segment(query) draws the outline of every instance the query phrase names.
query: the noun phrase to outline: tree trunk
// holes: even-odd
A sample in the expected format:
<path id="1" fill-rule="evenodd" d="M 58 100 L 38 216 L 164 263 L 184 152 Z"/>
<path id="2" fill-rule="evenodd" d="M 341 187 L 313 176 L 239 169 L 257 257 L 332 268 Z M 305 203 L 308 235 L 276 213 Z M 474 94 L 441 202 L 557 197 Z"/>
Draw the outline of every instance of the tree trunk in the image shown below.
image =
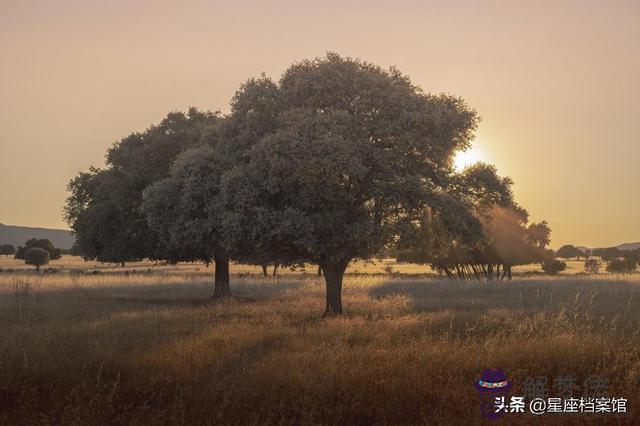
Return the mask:
<path id="1" fill-rule="evenodd" d="M 323 317 L 342 315 L 342 303 L 341 301 L 342 285 L 344 273 L 349 262 L 349 260 L 336 261 L 332 260 L 328 260 L 320 263 L 320 267 L 324 273 L 326 288 L 326 308 Z"/>
<path id="2" fill-rule="evenodd" d="M 280 264 L 276 263 L 274 264 L 273 275 L 271 275 L 275 278 L 277 274 L 277 272 L 279 265 Z"/>
<path id="3" fill-rule="evenodd" d="M 318 265 L 317 274 L 317 276 L 322 276 L 323 274 L 323 273 L 322 269 L 320 265 Z"/>
<path id="4" fill-rule="evenodd" d="M 264 277 L 268 277 L 268 273 L 267 269 L 268 265 L 266 264 L 262 264 L 261 266 L 263 274 Z"/>
<path id="5" fill-rule="evenodd" d="M 455 277 L 451 271 L 445 266 L 444 265 L 443 269 L 447 276 L 450 280 L 455 280 Z"/>
<path id="6" fill-rule="evenodd" d="M 231 297 L 229 282 L 229 263 L 228 259 L 222 257 L 216 256 L 214 260 L 215 260 L 215 270 L 214 289 L 214 293 L 213 298 Z"/>
<path id="7" fill-rule="evenodd" d="M 121 267 L 124 268 L 125 267 L 125 263 L 123 260 L 121 263 Z"/>

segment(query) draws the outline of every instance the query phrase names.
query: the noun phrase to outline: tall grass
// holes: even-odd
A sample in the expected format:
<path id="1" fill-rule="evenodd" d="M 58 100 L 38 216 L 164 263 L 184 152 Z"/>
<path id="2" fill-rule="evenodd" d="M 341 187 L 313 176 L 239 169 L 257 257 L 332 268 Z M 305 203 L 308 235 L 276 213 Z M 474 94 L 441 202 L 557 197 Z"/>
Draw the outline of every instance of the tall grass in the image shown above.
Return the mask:
<path id="1" fill-rule="evenodd" d="M 156 274 L 77 276 L 62 274 L 41 276 L 17 273 L 0 275 L 0 424 L 141 424 L 371 424 L 475 424 L 480 420 L 478 396 L 472 385 L 484 368 L 497 367 L 507 372 L 519 390 L 525 376 L 575 376 L 579 382 L 594 374 L 609 378 L 610 395 L 629 398 L 629 414 L 616 420 L 633 422 L 640 409 L 640 333 L 640 277 L 603 279 L 585 278 L 528 279 L 493 283 L 457 282 L 379 275 L 348 275 L 343 298 L 347 316 L 322 321 L 324 285 L 314 274 L 267 279 L 256 276 L 234 276 L 232 290 L 237 297 L 225 302 L 210 302 L 211 279 L 205 274 Z M 546 417 L 546 423 L 583 422 L 585 417 Z M 533 419 L 524 416 L 515 419 L 523 423 Z"/>

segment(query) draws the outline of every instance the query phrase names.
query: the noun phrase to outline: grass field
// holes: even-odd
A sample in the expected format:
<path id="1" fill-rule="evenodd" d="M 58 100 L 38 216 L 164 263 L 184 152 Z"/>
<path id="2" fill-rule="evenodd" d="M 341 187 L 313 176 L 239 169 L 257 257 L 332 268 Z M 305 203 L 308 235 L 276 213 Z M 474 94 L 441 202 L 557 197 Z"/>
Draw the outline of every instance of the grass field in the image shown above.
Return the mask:
<path id="1" fill-rule="evenodd" d="M 381 265 L 356 265 L 346 279 L 343 299 L 347 313 L 343 318 L 320 320 L 324 307 L 324 285 L 311 267 L 306 273 L 283 273 L 277 278 L 262 278 L 252 266 L 232 276 L 233 300 L 210 303 L 212 269 L 199 265 L 158 268 L 133 264 L 141 273 L 122 274 L 114 267 L 99 275 L 63 273 L 39 275 L 29 272 L 0 273 L 0 424 L 372 424 L 479 424 L 479 398 L 472 384 L 486 367 L 501 368 L 513 379 L 516 395 L 527 376 L 572 376 L 580 383 L 593 374 L 608 379 L 607 395 L 629 398 L 627 415 L 592 415 L 593 425 L 608 421 L 633 424 L 640 420 L 640 276 L 615 276 L 540 278 L 517 278 L 510 282 L 454 282 L 417 276 L 363 273 Z M 583 415 L 510 415 L 506 422 L 585 423 L 591 418 Z M 64 265 L 69 268 L 75 261 L 66 257 Z M 5 260 L 0 266 L 6 269 L 12 260 Z"/>

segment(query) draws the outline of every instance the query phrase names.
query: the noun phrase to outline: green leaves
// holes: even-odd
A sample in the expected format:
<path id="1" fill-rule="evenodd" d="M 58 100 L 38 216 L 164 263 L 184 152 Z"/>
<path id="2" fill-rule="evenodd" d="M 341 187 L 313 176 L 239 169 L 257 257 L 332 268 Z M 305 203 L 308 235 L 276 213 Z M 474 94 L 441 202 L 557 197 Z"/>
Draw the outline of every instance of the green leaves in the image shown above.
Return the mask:
<path id="1" fill-rule="evenodd" d="M 247 160 L 223 177 L 225 221 L 222 232 L 226 234 L 229 247 L 256 247 L 258 251 L 266 248 L 284 263 L 302 260 L 317 262 L 327 257 L 343 259 L 372 256 L 395 237 L 403 220 L 418 213 L 448 180 L 450 158 L 454 151 L 467 144 L 478 118 L 461 100 L 447 96 L 427 96 L 411 84 L 408 78 L 394 70 L 388 71 L 364 62 L 329 54 L 324 58 L 301 62 L 290 67 L 280 80 L 278 96 L 272 96 L 277 105 L 270 109 L 279 111 L 276 129 L 256 142 L 246 155 Z"/>

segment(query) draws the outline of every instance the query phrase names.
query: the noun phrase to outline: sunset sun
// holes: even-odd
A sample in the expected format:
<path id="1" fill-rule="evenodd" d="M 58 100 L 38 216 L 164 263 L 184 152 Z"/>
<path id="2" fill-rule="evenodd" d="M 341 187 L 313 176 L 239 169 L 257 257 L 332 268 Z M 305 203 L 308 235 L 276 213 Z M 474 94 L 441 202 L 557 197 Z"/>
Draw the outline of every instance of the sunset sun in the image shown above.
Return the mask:
<path id="1" fill-rule="evenodd" d="M 457 171 L 460 171 L 472 164 L 479 162 L 483 162 L 487 161 L 485 156 L 483 152 L 478 146 L 477 141 L 473 141 L 470 148 L 465 151 L 460 151 L 455 155 L 454 160 L 454 166 Z"/>

